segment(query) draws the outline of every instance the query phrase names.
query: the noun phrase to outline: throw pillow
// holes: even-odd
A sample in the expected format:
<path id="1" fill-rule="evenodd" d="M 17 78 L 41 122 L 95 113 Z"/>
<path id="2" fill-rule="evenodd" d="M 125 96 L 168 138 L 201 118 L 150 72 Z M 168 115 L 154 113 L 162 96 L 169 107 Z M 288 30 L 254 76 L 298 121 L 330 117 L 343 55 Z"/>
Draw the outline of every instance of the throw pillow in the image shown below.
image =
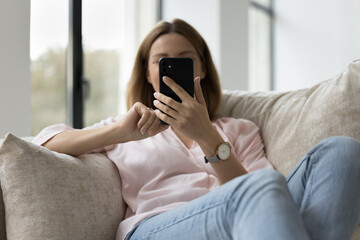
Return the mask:
<path id="1" fill-rule="evenodd" d="M 6 234 L 5 217 L 5 212 L 3 200 L 2 193 L 2 191 L 0 191 L 0 240 L 4 240 L 8 239 L 6 238 Z"/>
<path id="2" fill-rule="evenodd" d="M 0 179 L 5 211 L 7 240 L 24 239 L 28 240 L 37 239 L 52 239 L 56 240 L 71 239 L 114 239 L 117 231 L 118 225 L 124 216 L 124 204 L 122 200 L 120 178 L 116 166 L 102 154 L 94 154 L 84 155 L 77 158 L 67 155 L 53 152 L 45 148 L 25 141 L 9 133 L 0 149 Z"/>

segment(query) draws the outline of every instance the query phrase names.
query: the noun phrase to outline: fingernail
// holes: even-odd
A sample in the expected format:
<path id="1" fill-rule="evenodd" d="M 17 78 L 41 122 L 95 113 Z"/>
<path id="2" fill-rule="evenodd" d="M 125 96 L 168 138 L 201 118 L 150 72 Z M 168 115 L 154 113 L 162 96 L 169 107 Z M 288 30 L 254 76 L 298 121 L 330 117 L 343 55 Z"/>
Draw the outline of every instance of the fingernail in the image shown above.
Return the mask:
<path id="1" fill-rule="evenodd" d="M 154 92 L 153 96 L 154 94 L 154 97 L 157 97 L 158 93 L 156 92 Z"/>

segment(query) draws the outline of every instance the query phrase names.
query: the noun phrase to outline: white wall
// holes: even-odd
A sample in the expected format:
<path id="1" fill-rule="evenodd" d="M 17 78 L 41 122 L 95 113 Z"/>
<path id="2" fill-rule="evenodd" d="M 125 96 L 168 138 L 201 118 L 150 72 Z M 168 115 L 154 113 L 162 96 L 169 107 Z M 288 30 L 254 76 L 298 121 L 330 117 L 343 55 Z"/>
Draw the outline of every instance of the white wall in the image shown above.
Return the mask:
<path id="1" fill-rule="evenodd" d="M 248 17 L 247 13 L 248 1 L 230 0 L 175 0 L 163 0 L 163 14 L 164 20 L 171 20 L 174 18 L 181 18 L 188 22 L 197 29 L 204 38 L 208 44 L 221 79 L 221 84 L 224 89 L 248 89 L 248 58 L 247 33 Z"/>
<path id="2" fill-rule="evenodd" d="M 0 138 L 4 137 L 5 133 L 11 132 L 19 136 L 29 136 L 31 131 L 30 112 L 31 100 L 30 71 L 29 41 L 30 35 L 30 1 L 12 0 L 0 0 Z"/>
<path id="3" fill-rule="evenodd" d="M 313 86 L 314 84 L 332 77 L 343 71 L 350 62 L 360 58 L 360 0 L 329 0 L 325 1 L 315 0 L 287 1 L 289 0 L 275 0 L 275 7 L 276 20 L 275 31 L 275 68 L 276 90 L 289 90 Z"/>

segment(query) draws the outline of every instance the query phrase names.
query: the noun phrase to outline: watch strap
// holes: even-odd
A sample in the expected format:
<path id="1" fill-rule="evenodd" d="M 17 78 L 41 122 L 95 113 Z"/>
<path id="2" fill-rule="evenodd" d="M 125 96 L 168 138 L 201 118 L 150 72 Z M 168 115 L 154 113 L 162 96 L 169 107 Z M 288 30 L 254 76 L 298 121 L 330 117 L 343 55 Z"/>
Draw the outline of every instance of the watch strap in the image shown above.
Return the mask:
<path id="1" fill-rule="evenodd" d="M 215 156 L 209 157 L 211 158 L 206 158 L 206 156 L 204 156 L 205 163 L 210 163 L 208 162 L 212 163 L 220 161 L 220 160 L 216 154 Z"/>

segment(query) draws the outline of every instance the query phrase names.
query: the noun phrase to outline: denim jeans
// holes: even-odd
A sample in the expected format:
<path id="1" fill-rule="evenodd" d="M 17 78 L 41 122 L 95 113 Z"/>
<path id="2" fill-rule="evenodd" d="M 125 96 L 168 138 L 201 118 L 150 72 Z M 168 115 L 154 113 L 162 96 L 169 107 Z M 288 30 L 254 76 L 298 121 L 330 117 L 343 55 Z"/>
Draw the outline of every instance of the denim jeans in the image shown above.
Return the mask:
<path id="1" fill-rule="evenodd" d="M 279 173 L 274 170 L 264 169 L 236 178 L 213 191 L 178 208 L 145 219 L 128 234 L 126 239 L 137 240 L 143 239 L 166 240 L 175 240 L 179 239 L 192 240 L 209 240 L 244 239 L 248 240 L 273 239 L 281 240 L 332 239 L 350 239 L 359 221 L 360 211 L 360 143 L 349 137 L 331 137 L 318 144 L 303 158 L 286 179 Z"/>

